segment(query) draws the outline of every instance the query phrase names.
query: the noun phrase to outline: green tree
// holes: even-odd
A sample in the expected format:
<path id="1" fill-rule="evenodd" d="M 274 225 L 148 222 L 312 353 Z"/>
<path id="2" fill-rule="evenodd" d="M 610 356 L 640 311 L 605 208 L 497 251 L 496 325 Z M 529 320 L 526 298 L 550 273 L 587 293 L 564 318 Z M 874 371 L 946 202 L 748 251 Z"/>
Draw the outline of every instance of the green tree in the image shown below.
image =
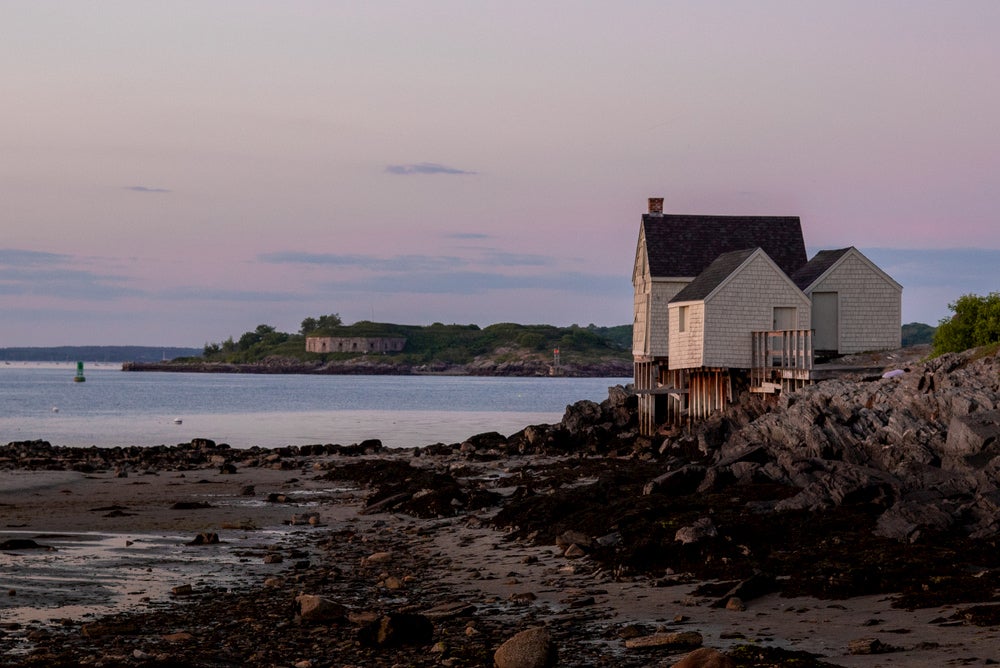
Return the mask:
<path id="1" fill-rule="evenodd" d="M 316 332 L 325 332 L 336 328 L 342 325 L 342 320 L 338 313 L 319 316 L 318 318 L 308 317 L 301 322 L 300 334 L 305 335 Z"/>
<path id="2" fill-rule="evenodd" d="M 992 292 L 986 297 L 970 294 L 964 295 L 948 306 L 955 314 L 940 321 L 934 336 L 933 347 L 934 354 L 938 355 L 948 352 L 958 352 L 975 347 L 1000 342 L 1000 292 Z"/>

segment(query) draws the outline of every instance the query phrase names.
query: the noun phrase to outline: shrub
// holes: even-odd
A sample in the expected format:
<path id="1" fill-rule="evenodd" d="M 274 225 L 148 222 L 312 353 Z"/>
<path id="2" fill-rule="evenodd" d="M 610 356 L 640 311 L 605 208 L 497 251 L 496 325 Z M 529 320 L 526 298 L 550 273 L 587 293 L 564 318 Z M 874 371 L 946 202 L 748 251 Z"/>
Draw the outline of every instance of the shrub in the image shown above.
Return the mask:
<path id="1" fill-rule="evenodd" d="M 934 335 L 933 352 L 938 355 L 948 352 L 958 352 L 971 348 L 1000 342 L 1000 292 L 992 292 L 986 297 L 970 294 L 964 295 L 948 307 L 954 312 L 953 316 L 941 320 Z"/>

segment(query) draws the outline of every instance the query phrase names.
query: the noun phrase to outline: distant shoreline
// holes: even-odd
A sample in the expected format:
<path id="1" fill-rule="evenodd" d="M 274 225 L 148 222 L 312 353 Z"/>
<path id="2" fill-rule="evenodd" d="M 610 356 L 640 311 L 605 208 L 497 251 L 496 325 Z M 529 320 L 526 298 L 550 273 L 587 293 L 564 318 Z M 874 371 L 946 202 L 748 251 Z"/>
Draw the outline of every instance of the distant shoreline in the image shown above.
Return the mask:
<path id="1" fill-rule="evenodd" d="M 506 363 L 476 363 L 465 365 L 430 364 L 424 365 L 394 364 L 364 359 L 357 361 L 330 363 L 267 362 L 251 364 L 168 362 L 122 362 L 122 371 L 206 373 L 255 374 L 355 375 L 408 375 L 441 376 L 516 377 L 604 377 L 624 378 L 632 376 L 632 364 L 626 361 L 612 361 L 590 364 L 566 364 L 554 369 L 551 365 L 532 361 L 522 361 Z"/>

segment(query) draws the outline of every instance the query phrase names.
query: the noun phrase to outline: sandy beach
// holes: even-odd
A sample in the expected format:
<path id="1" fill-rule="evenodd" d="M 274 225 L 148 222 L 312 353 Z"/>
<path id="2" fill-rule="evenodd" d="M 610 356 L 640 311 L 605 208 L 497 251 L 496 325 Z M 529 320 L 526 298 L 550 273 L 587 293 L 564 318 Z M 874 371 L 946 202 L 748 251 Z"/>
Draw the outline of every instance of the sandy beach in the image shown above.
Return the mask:
<path id="1" fill-rule="evenodd" d="M 562 666 L 671 666 L 698 645 L 728 652 L 741 647 L 766 651 L 737 665 L 782 665 L 799 651 L 813 655 L 805 665 L 890 666 L 983 665 L 1000 659 L 1000 629 L 970 625 L 954 615 L 964 605 L 904 610 L 892 607 L 892 595 L 830 600 L 765 594 L 732 609 L 712 607 L 717 597 L 698 593 L 703 583 L 684 576 L 630 577 L 608 572 L 586 554 L 574 558 L 562 547 L 514 539 L 489 525 L 497 506 L 459 512 L 451 517 L 422 517 L 365 506 L 370 486 L 337 477 L 341 466 L 357 467 L 395 461 L 428 470 L 452 471 L 503 497 L 516 492 L 506 477 L 532 457 L 477 462 L 461 456 L 385 452 L 372 457 L 270 455 L 231 466 L 172 471 L 4 471 L 0 480 L 0 541 L 34 540 L 40 548 L 0 550 L 6 594 L 0 609 L 1 665 L 251 665 L 255 666 L 492 665 L 496 648 L 522 630 L 543 626 L 549 630 Z M 433 632 L 416 640 L 382 645 L 363 641 L 365 624 L 393 614 L 420 615 L 432 621 Z M 315 595 L 344 607 L 336 619 L 310 623 L 297 613 L 296 596 Z M 687 643 L 635 648 L 635 638 L 662 638 L 683 633 Z M 855 653 L 866 644 L 881 654 Z M 781 650 L 777 660 L 768 659 L 770 649 Z"/>

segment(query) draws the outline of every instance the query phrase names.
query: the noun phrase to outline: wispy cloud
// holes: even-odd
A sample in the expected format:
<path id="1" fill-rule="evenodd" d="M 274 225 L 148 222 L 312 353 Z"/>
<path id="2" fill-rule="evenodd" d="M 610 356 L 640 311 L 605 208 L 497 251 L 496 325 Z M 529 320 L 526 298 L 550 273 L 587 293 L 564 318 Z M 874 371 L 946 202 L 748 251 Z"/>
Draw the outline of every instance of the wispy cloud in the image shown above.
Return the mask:
<path id="1" fill-rule="evenodd" d="M 987 292 L 1000 290 L 1000 284 L 994 269 L 1000 265 L 1000 250 L 975 248 L 941 249 L 915 249 L 869 248 L 861 249 L 864 254 L 904 286 L 966 286 L 970 289 L 978 286 Z"/>
<path id="2" fill-rule="evenodd" d="M 306 264 L 339 267 L 357 267 L 374 271 L 395 272 L 440 270 L 467 266 L 470 262 L 461 258 L 449 256 L 401 255 L 385 258 L 370 255 L 350 254 L 328 254 L 293 251 L 260 254 L 257 258 L 263 262 L 281 264 Z"/>
<path id="3" fill-rule="evenodd" d="M 491 249 L 484 252 L 484 262 L 488 264 L 511 267 L 516 266 L 532 266 L 536 267 L 545 266 L 550 266 L 554 264 L 553 257 L 535 254 L 514 253 Z"/>
<path id="4" fill-rule="evenodd" d="M 36 296 L 104 301 L 127 296 L 136 296 L 142 294 L 140 290 L 128 287 L 129 277 L 79 268 L 82 259 L 68 255 L 20 249 L 0 249 L 0 294 L 11 296 Z"/>
<path id="5" fill-rule="evenodd" d="M 445 235 L 446 238 L 461 240 L 483 240 L 490 239 L 491 235 L 482 233 L 462 232 L 458 232 Z"/>
<path id="6" fill-rule="evenodd" d="M 155 293 L 156 298 L 166 300 L 189 301 L 225 301 L 250 303 L 271 302 L 280 302 L 299 301 L 304 296 L 299 293 L 243 290 L 208 289 L 189 286 L 184 286 Z"/>
<path id="7" fill-rule="evenodd" d="M 126 186 L 125 189 L 130 190 L 135 192 L 146 193 L 168 193 L 172 191 L 169 189 L 157 187 L 151 187 L 139 185 L 134 185 L 132 186 Z"/>
<path id="8" fill-rule="evenodd" d="M 0 249 L 0 265 L 24 267 L 28 266 L 49 265 L 61 264 L 67 262 L 71 259 L 70 256 L 52 253 L 17 249 Z"/>
<path id="9" fill-rule="evenodd" d="M 422 162 L 424 163 L 388 165 L 384 170 L 388 173 L 396 175 L 427 175 L 436 174 L 459 175 L 473 175 L 477 172 L 464 170 L 435 163 Z"/>
<path id="10" fill-rule="evenodd" d="M 127 286 L 128 278 L 74 269 L 30 269 L 20 268 L 0 270 L 0 294 L 9 295 L 25 295 L 54 297 L 64 299 L 79 299 L 104 301 L 118 298 L 143 295 L 142 291 Z"/>

